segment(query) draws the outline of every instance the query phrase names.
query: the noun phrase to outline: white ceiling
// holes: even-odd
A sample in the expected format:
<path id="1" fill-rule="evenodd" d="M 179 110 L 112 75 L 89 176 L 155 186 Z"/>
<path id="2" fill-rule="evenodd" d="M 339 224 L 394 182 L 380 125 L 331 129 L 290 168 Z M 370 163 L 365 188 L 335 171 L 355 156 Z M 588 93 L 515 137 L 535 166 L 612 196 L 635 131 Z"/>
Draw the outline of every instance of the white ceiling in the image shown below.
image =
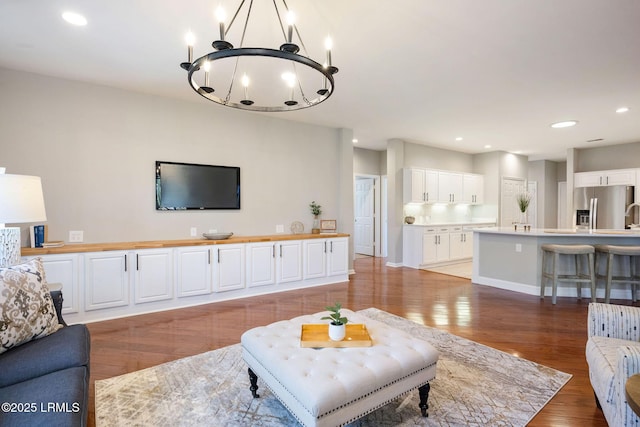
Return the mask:
<path id="1" fill-rule="evenodd" d="M 320 46 L 318 62 L 323 62 L 322 41 L 328 33 L 334 38 L 333 63 L 340 68 L 333 97 L 316 107 L 296 112 L 276 113 L 276 117 L 353 130 L 359 147 L 384 151 L 387 141 L 392 138 L 470 153 L 498 150 L 521 152 L 532 160 L 566 158 L 566 148 L 640 142 L 640 0 L 288 0 L 289 7 L 297 13 L 299 30 L 307 47 Z M 1 0 L 0 5 L 0 66 L 202 103 L 212 109 L 226 108 L 200 98 L 187 84 L 186 73 L 177 65 L 186 59 L 185 34 L 190 28 L 196 35 L 195 57 L 210 51 L 210 42 L 217 38 L 217 27 L 212 11 L 221 3 L 230 15 L 240 2 L 236 0 L 171 0 Z M 72 27 L 59 16 L 67 9 L 84 14 L 90 23 L 85 27 Z M 579 120 L 577 127 L 556 130 L 549 127 L 550 123 L 569 119 Z M 614 113 L 622 105 L 632 109 L 626 114 Z M 603 142 L 586 142 L 601 137 Z"/>

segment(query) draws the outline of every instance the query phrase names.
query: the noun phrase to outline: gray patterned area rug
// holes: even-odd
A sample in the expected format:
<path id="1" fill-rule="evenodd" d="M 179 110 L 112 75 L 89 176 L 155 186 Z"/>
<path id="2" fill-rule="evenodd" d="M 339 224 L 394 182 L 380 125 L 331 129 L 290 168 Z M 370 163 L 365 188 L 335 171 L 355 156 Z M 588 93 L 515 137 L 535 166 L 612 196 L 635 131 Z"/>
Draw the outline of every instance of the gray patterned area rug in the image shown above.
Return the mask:
<path id="1" fill-rule="evenodd" d="M 349 426 L 353 427 L 376 426 L 525 426 L 570 379 L 571 375 L 508 354 L 434 328 L 422 326 L 411 321 L 374 308 L 369 308 L 358 313 L 408 332 L 431 343 L 440 353 L 435 380 L 431 382 L 428 418 L 421 418 L 416 390 L 379 409 Z M 255 399 L 251 397 L 246 366 L 242 359 L 240 344 L 231 346 L 109 379 L 96 381 L 96 427 L 116 426 L 294 426 L 299 424 L 259 380 L 261 398 Z"/>

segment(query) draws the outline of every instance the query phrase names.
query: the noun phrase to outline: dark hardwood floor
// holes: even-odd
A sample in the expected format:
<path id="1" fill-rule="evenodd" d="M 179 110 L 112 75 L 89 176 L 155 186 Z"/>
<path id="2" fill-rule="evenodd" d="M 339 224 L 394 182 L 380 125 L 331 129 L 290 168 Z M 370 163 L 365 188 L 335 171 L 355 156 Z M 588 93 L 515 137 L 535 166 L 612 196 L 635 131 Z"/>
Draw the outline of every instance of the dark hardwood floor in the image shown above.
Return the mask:
<path id="1" fill-rule="evenodd" d="M 195 307 L 88 324 L 92 340 L 89 426 L 94 426 L 94 381 L 131 372 L 187 356 L 193 355 L 239 342 L 241 334 L 247 329 L 300 315 L 322 311 L 326 305 L 339 301 L 347 308 L 354 310 L 375 307 L 429 326 L 440 328 L 457 335 L 571 374 L 572 378 L 532 421 L 531 426 L 607 426 L 602 413 L 596 406 L 588 377 L 588 371 L 584 353 L 587 336 L 586 322 L 588 299 L 560 298 L 554 307 L 549 296 L 543 300 L 538 297 L 473 284 L 467 279 L 405 268 L 388 268 L 382 258 L 362 258 L 355 261 L 356 274 L 346 283 L 217 303 Z M 618 304 L 633 304 L 629 301 L 611 301 Z"/>

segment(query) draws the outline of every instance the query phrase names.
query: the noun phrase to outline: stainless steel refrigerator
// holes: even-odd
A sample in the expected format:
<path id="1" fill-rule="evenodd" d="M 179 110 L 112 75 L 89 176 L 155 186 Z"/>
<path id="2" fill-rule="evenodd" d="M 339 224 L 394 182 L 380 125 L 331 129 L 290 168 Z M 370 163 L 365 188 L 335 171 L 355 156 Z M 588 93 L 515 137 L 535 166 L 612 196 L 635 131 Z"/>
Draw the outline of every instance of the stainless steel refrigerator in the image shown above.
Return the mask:
<path id="1" fill-rule="evenodd" d="M 592 187 L 577 188 L 574 192 L 574 209 L 576 209 L 576 226 L 593 229 L 624 229 L 633 223 L 635 215 L 625 216 L 626 209 L 630 204 L 634 202 L 634 186 L 618 186 Z"/>

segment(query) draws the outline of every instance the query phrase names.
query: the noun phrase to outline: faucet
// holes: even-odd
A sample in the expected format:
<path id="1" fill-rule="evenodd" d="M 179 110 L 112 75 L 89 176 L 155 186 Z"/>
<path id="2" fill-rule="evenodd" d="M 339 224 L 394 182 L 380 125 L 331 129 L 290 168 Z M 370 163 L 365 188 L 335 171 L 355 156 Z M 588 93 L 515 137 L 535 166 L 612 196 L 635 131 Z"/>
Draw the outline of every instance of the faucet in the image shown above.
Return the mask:
<path id="1" fill-rule="evenodd" d="M 625 216 L 629 216 L 631 211 L 633 207 L 637 206 L 640 207 L 640 203 L 639 203 L 633 202 L 635 203 L 631 203 L 627 208 L 625 214 Z"/>

